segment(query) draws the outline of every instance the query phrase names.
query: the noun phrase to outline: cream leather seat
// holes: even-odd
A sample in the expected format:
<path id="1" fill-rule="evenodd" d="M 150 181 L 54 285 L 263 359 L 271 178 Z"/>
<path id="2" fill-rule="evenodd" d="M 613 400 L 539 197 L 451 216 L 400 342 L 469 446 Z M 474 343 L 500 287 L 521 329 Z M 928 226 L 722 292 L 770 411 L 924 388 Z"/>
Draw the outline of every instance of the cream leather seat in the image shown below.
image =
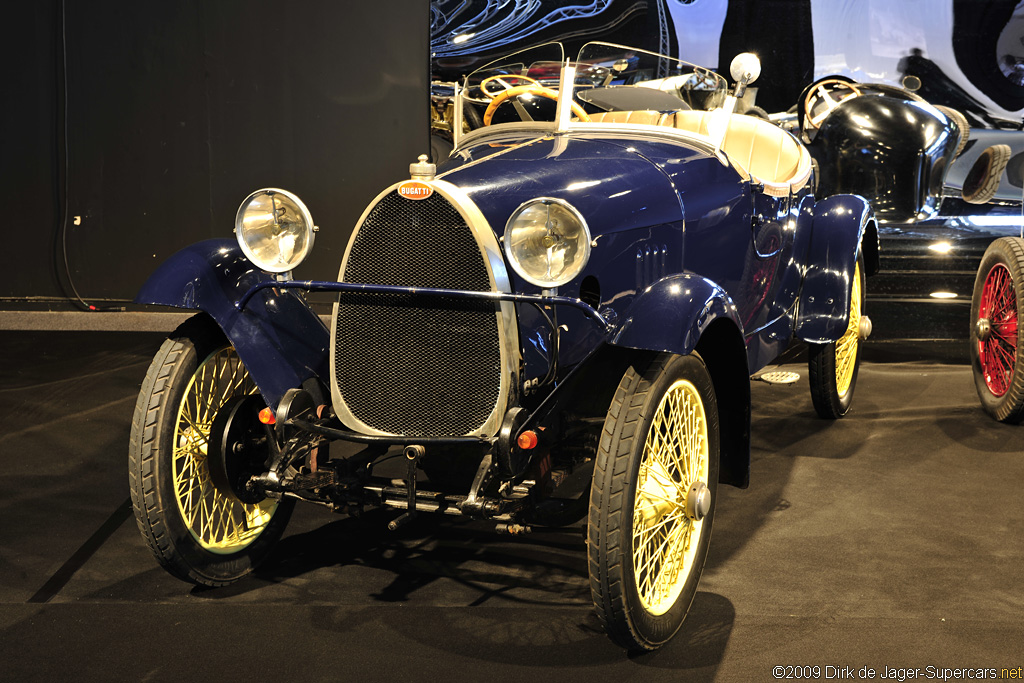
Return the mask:
<path id="1" fill-rule="evenodd" d="M 720 112 L 696 111 L 681 111 L 665 113 L 654 111 L 614 111 L 590 115 L 592 122 L 654 125 L 688 131 L 714 141 L 711 131 L 715 125 L 714 117 L 728 116 L 721 148 L 732 162 L 752 178 L 765 186 L 765 192 L 775 196 L 786 196 L 804 187 L 810 179 L 812 164 L 807 150 L 789 133 L 764 119 L 738 114 L 726 115 Z"/>

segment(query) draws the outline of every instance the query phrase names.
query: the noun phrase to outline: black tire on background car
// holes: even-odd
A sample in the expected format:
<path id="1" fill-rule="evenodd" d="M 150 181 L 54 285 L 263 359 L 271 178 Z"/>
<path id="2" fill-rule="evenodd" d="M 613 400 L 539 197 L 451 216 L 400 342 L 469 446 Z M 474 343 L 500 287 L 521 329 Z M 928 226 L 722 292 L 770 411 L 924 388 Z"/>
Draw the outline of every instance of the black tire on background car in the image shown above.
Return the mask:
<path id="1" fill-rule="evenodd" d="M 984 410 L 996 420 L 1011 423 L 1020 422 L 1024 416 L 1024 367 L 1022 361 L 1024 334 L 1019 324 L 1020 315 L 1024 309 L 1024 240 L 1016 237 L 1003 237 L 990 244 L 981 261 L 973 290 L 971 313 L 970 354 L 975 385 Z"/>
<path id="2" fill-rule="evenodd" d="M 936 109 L 943 113 L 955 125 L 958 138 L 958 146 L 951 158 L 954 159 L 959 156 L 966 146 L 970 137 L 970 126 L 965 116 L 958 110 L 941 105 L 934 105 Z"/>
<path id="3" fill-rule="evenodd" d="M 985 148 L 978 157 L 964 178 L 962 190 L 962 199 L 966 202 L 972 204 L 986 204 L 994 199 L 1000 186 L 1002 177 L 1011 157 L 1011 149 L 1009 145 L 997 144 Z"/>
<path id="4" fill-rule="evenodd" d="M 653 650 L 668 641 L 680 627 L 694 598 L 710 542 L 719 472 L 719 418 L 712 380 L 701 357 L 695 353 L 687 356 L 662 355 L 645 364 L 630 367 L 620 381 L 605 420 L 594 468 L 588 519 L 588 556 L 591 591 L 598 615 L 612 641 L 632 651 Z"/>
<path id="5" fill-rule="evenodd" d="M 861 347 L 860 330 L 865 296 L 863 256 L 857 262 L 850 303 L 850 310 L 847 328 L 838 341 L 822 344 L 808 343 L 808 372 L 812 401 L 818 415 L 825 419 L 839 419 L 848 412 L 851 405 L 860 365 Z"/>
<path id="6" fill-rule="evenodd" d="M 213 484 L 207 459 L 209 434 L 217 411 L 232 399 L 256 393 L 256 388 L 237 355 L 213 322 L 201 314 L 182 325 L 161 345 L 144 379 L 134 412 L 129 449 L 129 483 L 132 502 L 139 529 L 158 562 L 171 573 L 184 580 L 208 586 L 221 586 L 247 575 L 265 557 L 282 534 L 295 503 L 264 498 L 248 504 Z"/>

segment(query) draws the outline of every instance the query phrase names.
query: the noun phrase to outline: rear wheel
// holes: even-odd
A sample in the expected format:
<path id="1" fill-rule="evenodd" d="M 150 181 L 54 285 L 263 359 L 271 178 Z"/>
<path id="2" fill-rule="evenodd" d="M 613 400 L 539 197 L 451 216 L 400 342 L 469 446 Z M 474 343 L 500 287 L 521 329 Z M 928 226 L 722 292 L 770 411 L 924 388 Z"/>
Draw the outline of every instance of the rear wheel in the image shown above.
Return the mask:
<path id="1" fill-rule="evenodd" d="M 1024 305 L 1024 241 L 1019 238 L 1000 238 L 992 243 L 985 252 L 976 279 L 972 300 L 972 326 L 970 344 L 972 367 L 976 388 L 983 407 L 994 419 L 1005 422 L 1020 422 L 1024 415 L 1024 372 L 1022 368 L 1022 334 L 1018 321 Z"/>
<path id="2" fill-rule="evenodd" d="M 241 405 L 259 402 L 255 386 L 241 360 L 216 327 L 206 319 L 196 317 L 168 337 L 156 355 L 143 382 L 133 418 L 129 455 L 129 482 L 134 511 L 140 531 L 161 566 L 182 579 L 209 586 L 225 585 L 246 575 L 264 558 L 283 531 L 294 504 L 234 490 L 224 474 L 259 468 L 263 463 L 238 460 L 262 460 L 261 453 L 228 454 L 215 463 L 210 438 L 218 414 L 236 413 Z"/>
<path id="3" fill-rule="evenodd" d="M 863 317 L 864 291 L 864 265 L 862 257 L 857 261 L 851 293 L 849 318 L 847 328 L 838 341 L 824 344 L 809 344 L 808 357 L 809 380 L 813 405 L 819 416 L 826 419 L 837 419 L 845 415 L 852 404 L 853 395 L 859 369 L 861 346 L 861 322 Z"/>
<path id="4" fill-rule="evenodd" d="M 711 378 L 701 358 L 695 353 L 688 356 L 663 356 L 644 366 L 629 368 L 620 382 L 605 420 L 593 476 L 588 523 L 588 554 L 591 589 L 597 612 L 612 640 L 630 650 L 653 650 L 668 641 L 679 629 L 692 603 L 707 555 L 713 521 L 719 469 L 719 427 L 716 401 Z"/>

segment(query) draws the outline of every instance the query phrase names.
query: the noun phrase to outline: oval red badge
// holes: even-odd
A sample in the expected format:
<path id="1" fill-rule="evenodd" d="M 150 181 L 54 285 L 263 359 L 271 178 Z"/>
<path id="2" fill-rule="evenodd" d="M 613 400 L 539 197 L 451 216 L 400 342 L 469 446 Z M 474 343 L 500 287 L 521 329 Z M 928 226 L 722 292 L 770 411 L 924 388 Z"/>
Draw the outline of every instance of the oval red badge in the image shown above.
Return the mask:
<path id="1" fill-rule="evenodd" d="M 398 187 L 398 193 L 407 199 L 418 200 L 426 199 L 432 195 L 434 190 L 430 185 L 419 181 L 408 181 L 401 183 Z"/>

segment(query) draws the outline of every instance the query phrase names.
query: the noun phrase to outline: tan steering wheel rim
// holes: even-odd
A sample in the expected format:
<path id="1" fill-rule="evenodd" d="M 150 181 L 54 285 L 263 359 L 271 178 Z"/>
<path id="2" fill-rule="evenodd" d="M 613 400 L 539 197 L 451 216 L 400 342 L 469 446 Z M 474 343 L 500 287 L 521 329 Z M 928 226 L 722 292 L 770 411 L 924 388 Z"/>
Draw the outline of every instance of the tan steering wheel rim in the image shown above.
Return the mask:
<path id="1" fill-rule="evenodd" d="M 818 129 L 823 121 L 841 102 L 862 95 L 856 83 L 836 78 L 828 78 L 819 82 L 809 91 L 804 100 L 805 125 L 810 128 Z M 829 86 L 839 86 L 851 92 L 838 99 L 831 99 Z M 826 104 L 826 110 L 816 116 L 812 112 L 812 102 L 819 98 Z"/>
<path id="2" fill-rule="evenodd" d="M 494 113 L 500 105 L 510 98 L 526 94 L 541 96 L 554 100 L 558 100 L 558 91 L 540 85 L 525 85 L 511 88 L 500 93 L 492 99 L 483 116 L 483 126 L 491 125 Z M 587 122 L 592 120 L 579 104 L 572 102 L 571 107 L 573 114 L 582 121 Z"/>
<path id="3" fill-rule="evenodd" d="M 501 83 L 506 90 L 516 87 L 522 87 L 522 85 L 531 85 L 539 87 L 543 87 L 537 80 L 529 76 L 513 74 L 496 74 L 483 79 L 480 83 L 479 87 L 482 94 L 490 100 L 501 94 L 502 91 L 492 92 L 487 90 L 486 85 L 493 81 L 500 81 L 503 79 L 522 81 L 527 81 L 519 86 L 511 86 Z"/>

